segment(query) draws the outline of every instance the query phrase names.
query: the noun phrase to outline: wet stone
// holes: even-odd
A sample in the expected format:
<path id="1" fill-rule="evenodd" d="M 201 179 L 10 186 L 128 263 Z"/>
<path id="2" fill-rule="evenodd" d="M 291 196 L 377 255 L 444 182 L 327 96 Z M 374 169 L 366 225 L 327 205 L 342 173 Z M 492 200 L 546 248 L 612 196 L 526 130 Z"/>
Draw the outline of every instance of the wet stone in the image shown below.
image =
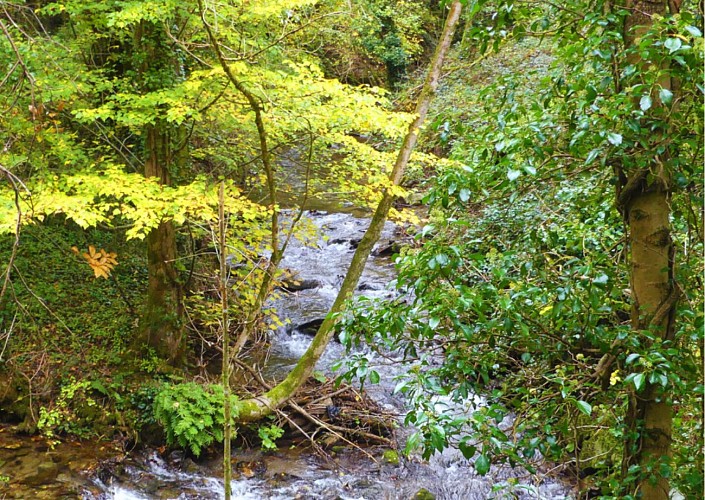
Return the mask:
<path id="1" fill-rule="evenodd" d="M 317 318 L 300 324 L 294 327 L 293 329 L 298 331 L 301 333 L 308 335 L 315 335 L 322 324 L 325 318 Z"/>
<path id="2" fill-rule="evenodd" d="M 168 457 L 168 463 L 174 466 L 180 466 L 184 458 L 184 452 L 180 450 L 175 450 L 170 453 Z"/>
<path id="3" fill-rule="evenodd" d="M 181 465 L 181 470 L 187 473 L 194 474 L 198 473 L 200 472 L 200 468 L 192 459 L 188 458 L 185 458 Z"/>
<path id="4" fill-rule="evenodd" d="M 34 473 L 31 473 L 23 478 L 22 482 L 27 485 L 32 486 L 40 486 L 51 482 L 58 476 L 59 470 L 59 466 L 52 462 L 42 462 L 37 467 Z"/>
<path id="5" fill-rule="evenodd" d="M 241 461 L 236 464 L 236 470 L 243 476 L 247 478 L 259 477 L 263 476 L 267 469 L 266 463 L 262 460 L 256 460 L 258 461 L 247 462 Z"/>
<path id="6" fill-rule="evenodd" d="M 288 292 L 295 292 L 314 289 L 320 287 L 321 283 L 317 280 L 311 279 L 293 279 L 282 282 L 281 287 L 284 290 Z"/>

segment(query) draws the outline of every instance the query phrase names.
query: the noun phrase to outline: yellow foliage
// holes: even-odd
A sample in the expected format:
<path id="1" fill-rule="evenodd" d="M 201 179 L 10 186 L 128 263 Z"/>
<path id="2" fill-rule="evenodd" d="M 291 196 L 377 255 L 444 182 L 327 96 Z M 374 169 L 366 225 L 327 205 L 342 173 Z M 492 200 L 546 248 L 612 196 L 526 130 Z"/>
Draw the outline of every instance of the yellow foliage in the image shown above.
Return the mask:
<path id="1" fill-rule="evenodd" d="M 96 278 L 102 277 L 107 279 L 109 276 L 112 270 L 118 263 L 116 259 L 117 255 L 115 252 L 107 252 L 103 249 L 97 250 L 92 244 L 88 248 L 88 252 L 80 255 L 87 261 L 89 266 L 93 269 Z M 74 254 L 79 255 L 79 249 L 75 246 L 71 248 Z"/>

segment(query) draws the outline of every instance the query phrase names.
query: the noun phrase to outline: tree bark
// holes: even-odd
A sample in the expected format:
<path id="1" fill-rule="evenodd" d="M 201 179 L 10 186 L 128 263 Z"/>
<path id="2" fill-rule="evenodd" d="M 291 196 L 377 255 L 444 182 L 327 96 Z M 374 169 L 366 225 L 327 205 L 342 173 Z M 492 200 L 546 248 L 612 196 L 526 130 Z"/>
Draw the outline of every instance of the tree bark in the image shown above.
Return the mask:
<path id="1" fill-rule="evenodd" d="M 165 359 L 173 366 L 182 366 L 185 362 L 185 341 L 182 322 L 183 314 L 182 288 L 175 264 L 177 255 L 175 227 L 171 221 L 163 221 L 147 235 L 148 279 L 147 301 L 140 323 L 138 342 L 141 346 L 147 346 L 154 350 L 159 357 Z M 147 126 L 145 147 L 147 156 L 145 163 L 145 177 L 156 177 L 162 185 L 170 185 L 169 167 L 172 159 L 168 125 L 159 119 L 156 124 Z"/>
<path id="2" fill-rule="evenodd" d="M 184 312 L 182 296 L 183 292 L 176 265 L 177 252 L 175 227 L 172 221 L 162 221 L 147 236 L 148 281 L 147 300 L 140 321 L 136 348 L 141 349 L 146 346 L 154 350 L 158 356 L 174 367 L 182 367 L 186 361 L 185 340 L 182 323 Z M 179 79 L 172 49 L 160 25 L 142 20 L 134 29 L 133 52 L 136 74 L 135 85 L 143 94 L 167 88 Z M 158 114 L 153 123 L 145 125 L 145 159 L 144 176 L 156 178 L 161 185 L 171 186 L 177 167 L 183 167 L 187 152 L 185 144 L 177 145 L 179 141 L 185 141 L 185 133 Z"/>
<path id="3" fill-rule="evenodd" d="M 238 419 L 243 422 L 258 420 L 265 416 L 292 397 L 311 375 L 316 364 L 334 333 L 334 329 L 339 313 L 343 311 L 345 303 L 352 296 L 373 247 L 378 240 L 381 233 L 394 199 L 391 189 L 387 188 L 383 193 L 382 199 L 376 209 L 369 227 L 357 248 L 340 290 L 333 305 L 307 350 L 287 377 L 279 384 L 263 395 L 242 402 Z M 455 0 L 451 5 L 441 38 L 434 54 L 426 80 L 416 108 L 417 117 L 410 126 L 389 177 L 390 183 L 395 186 L 400 183 L 406 166 L 417 141 L 420 130 L 438 86 L 443 61 L 450 47 L 453 35 L 459 19 L 462 8 L 460 1 Z"/>
<path id="4" fill-rule="evenodd" d="M 628 208 L 629 239 L 631 247 L 632 327 L 637 335 L 646 330 L 665 340 L 672 340 L 673 316 L 675 301 L 669 299 L 675 293 L 673 278 L 673 246 L 670 235 L 670 205 L 668 192 L 663 188 L 652 186 L 633 197 Z M 632 444 L 635 448 L 631 462 L 640 465 L 643 471 L 652 466 L 655 483 L 647 476 L 638 487 L 643 499 L 669 499 L 669 485 L 667 477 L 660 473 L 657 461 L 669 458 L 672 430 L 672 410 L 668 395 L 661 387 L 647 381 L 644 391 L 633 395 L 628 414 L 628 427 L 638 429 L 637 440 Z M 669 308 L 662 313 L 658 311 L 664 307 Z"/>
<path id="5" fill-rule="evenodd" d="M 671 211 L 670 197 L 671 177 L 666 167 L 667 159 L 645 150 L 643 154 L 654 156 L 647 170 L 625 172 L 628 181 L 619 197 L 618 204 L 622 209 L 628 227 L 631 256 L 631 282 L 632 300 L 631 323 L 634 334 L 642 336 L 645 330 L 665 341 L 673 339 L 675 309 L 678 289 L 674 279 L 674 248 L 671 237 L 670 219 Z M 670 491 L 668 479 L 659 466 L 660 461 L 670 461 L 672 433 L 672 407 L 668 394 L 660 385 L 652 384 L 647 380 L 643 391 L 632 394 L 627 415 L 627 427 L 636 431 L 626 442 L 624 475 L 630 465 L 640 465 L 643 477 L 637 486 L 638 494 L 645 500 L 668 500 Z M 627 47 L 633 47 L 641 34 L 647 30 L 654 14 L 664 15 L 669 8 L 666 0 L 631 0 L 625 4 L 630 13 L 625 20 L 624 33 Z M 628 61 L 638 67 L 647 64 L 634 54 Z M 670 78 L 660 82 L 662 87 L 671 89 Z M 655 135 L 668 133 L 661 129 Z"/>

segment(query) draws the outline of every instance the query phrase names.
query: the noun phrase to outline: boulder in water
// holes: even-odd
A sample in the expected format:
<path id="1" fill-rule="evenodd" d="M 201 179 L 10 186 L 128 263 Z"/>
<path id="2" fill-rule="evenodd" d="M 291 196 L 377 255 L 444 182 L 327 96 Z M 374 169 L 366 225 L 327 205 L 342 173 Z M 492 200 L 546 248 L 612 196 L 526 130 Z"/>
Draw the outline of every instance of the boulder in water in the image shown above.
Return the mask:
<path id="1" fill-rule="evenodd" d="M 288 292 L 295 292 L 317 288 L 321 286 L 320 282 L 316 280 L 300 279 L 290 278 L 281 282 L 280 288 Z"/>
<path id="2" fill-rule="evenodd" d="M 376 257 L 390 257 L 395 254 L 399 253 L 402 247 L 401 243 L 394 241 L 381 242 L 383 243 L 378 244 L 372 252 L 372 255 Z"/>
<path id="3" fill-rule="evenodd" d="M 51 461 L 43 461 L 35 469 L 22 479 L 23 483 L 29 486 L 40 486 L 51 483 L 58 476 L 59 470 L 59 466 L 55 463 Z"/>
<path id="4" fill-rule="evenodd" d="M 298 331 L 304 334 L 313 336 L 317 333 L 325 318 L 317 318 L 295 326 L 293 329 Z"/>

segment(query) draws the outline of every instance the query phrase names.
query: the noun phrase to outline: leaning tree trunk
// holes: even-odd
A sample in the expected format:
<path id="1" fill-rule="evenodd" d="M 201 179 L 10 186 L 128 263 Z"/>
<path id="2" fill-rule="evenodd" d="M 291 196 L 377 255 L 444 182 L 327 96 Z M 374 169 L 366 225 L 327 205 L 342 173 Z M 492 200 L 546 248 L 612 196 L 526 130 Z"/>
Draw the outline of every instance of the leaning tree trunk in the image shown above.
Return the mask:
<path id="1" fill-rule="evenodd" d="M 646 168 L 624 172 L 627 180 L 619 195 L 618 204 L 622 209 L 628 227 L 631 256 L 632 328 L 637 336 L 647 331 L 664 341 L 673 340 L 675 307 L 679 291 L 674 278 L 674 246 L 671 238 L 670 217 L 671 213 L 670 192 L 672 183 L 668 169 L 668 158 L 646 149 L 642 154 L 651 156 L 651 162 Z M 671 456 L 672 424 L 672 408 L 668 394 L 662 387 L 647 380 L 643 391 L 632 394 L 627 416 L 627 426 L 637 432 L 627 441 L 625 469 L 630 465 L 640 465 L 643 475 L 637 487 L 642 499 L 665 500 L 669 498 L 669 480 L 658 465 L 660 461 L 669 461 Z M 626 5 L 630 12 L 625 21 L 625 40 L 627 48 L 635 47 L 639 36 L 647 30 L 654 14 L 663 15 L 669 10 L 667 0 L 631 0 Z M 636 52 L 628 61 L 638 67 L 649 63 L 641 60 Z M 664 78 L 659 84 L 669 90 L 672 86 L 669 78 Z M 654 135 L 665 135 L 667 130 L 659 130 Z M 643 472 L 652 467 L 652 472 L 648 474 Z"/>
<path id="2" fill-rule="evenodd" d="M 308 349 L 288 376 L 279 384 L 263 395 L 242 402 L 238 419 L 242 421 L 253 421 L 264 417 L 293 396 L 312 374 L 314 367 L 334 333 L 334 328 L 338 315 L 343 309 L 346 301 L 352 296 L 373 247 L 379 238 L 394 199 L 391 189 L 385 189 L 381 200 L 375 211 L 369 227 L 357 248 L 340 290 L 334 303 Z M 444 58 L 450 47 L 452 39 L 462 8 L 461 3 L 456 0 L 451 5 L 441 38 L 437 47 L 421 94 L 416 109 L 417 116 L 410 126 L 389 178 L 394 187 L 400 183 L 406 166 L 417 141 L 421 126 L 425 118 L 438 85 Z"/>

